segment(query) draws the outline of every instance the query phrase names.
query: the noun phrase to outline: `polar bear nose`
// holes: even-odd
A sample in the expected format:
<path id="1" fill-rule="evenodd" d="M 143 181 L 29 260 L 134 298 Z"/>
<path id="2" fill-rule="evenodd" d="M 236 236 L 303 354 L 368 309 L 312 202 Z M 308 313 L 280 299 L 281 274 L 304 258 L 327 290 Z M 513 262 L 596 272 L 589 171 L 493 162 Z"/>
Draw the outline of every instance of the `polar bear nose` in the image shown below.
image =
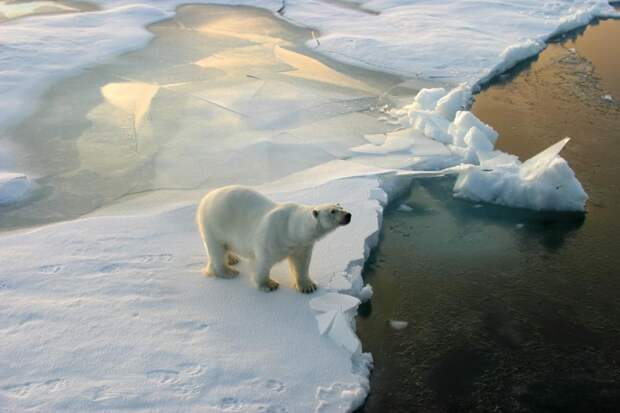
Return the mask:
<path id="1" fill-rule="evenodd" d="M 351 221 L 352 216 L 351 213 L 346 213 L 344 216 L 343 221 L 343 225 L 346 225 L 350 223 Z"/>

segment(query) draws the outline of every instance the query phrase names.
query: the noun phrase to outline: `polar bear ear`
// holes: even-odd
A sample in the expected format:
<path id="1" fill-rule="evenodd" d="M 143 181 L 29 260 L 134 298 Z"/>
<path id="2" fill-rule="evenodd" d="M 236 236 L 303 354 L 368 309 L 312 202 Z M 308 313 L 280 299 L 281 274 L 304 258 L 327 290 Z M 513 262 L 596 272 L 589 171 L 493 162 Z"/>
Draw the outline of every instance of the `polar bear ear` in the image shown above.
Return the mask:
<path id="1" fill-rule="evenodd" d="M 318 210 L 314 209 L 313 208 L 312 213 L 315 218 L 318 218 L 319 212 Z"/>

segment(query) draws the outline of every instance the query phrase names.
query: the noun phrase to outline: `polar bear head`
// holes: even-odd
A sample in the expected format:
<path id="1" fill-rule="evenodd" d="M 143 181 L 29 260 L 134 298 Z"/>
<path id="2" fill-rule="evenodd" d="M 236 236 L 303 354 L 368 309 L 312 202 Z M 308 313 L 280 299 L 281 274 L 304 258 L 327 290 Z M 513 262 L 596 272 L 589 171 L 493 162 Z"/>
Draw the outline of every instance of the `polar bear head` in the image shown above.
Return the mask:
<path id="1" fill-rule="evenodd" d="M 314 217 L 318 222 L 321 229 L 328 232 L 340 226 L 348 225 L 351 221 L 351 213 L 343 209 L 343 207 L 338 204 L 322 204 L 314 207 L 312 211 Z"/>

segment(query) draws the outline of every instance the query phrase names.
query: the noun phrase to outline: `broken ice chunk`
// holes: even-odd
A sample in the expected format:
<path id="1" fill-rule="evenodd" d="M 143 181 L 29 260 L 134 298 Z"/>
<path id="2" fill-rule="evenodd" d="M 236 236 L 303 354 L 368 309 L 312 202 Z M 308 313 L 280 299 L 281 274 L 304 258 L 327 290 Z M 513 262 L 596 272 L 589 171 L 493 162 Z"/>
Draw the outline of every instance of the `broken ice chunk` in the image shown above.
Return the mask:
<path id="1" fill-rule="evenodd" d="M 359 299 L 363 302 L 365 302 L 369 301 L 372 297 L 374 292 L 372 287 L 370 284 L 366 284 L 360 291 L 358 295 Z"/>
<path id="2" fill-rule="evenodd" d="M 464 142 L 467 146 L 475 149 L 479 151 L 492 151 L 494 147 L 492 143 L 488 139 L 486 135 L 476 127 L 471 127 L 467 133 L 464 138 Z"/>
<path id="3" fill-rule="evenodd" d="M 477 128 L 486 138 L 491 144 L 491 150 L 498 137 L 498 133 L 491 127 L 478 119 L 475 115 L 468 111 L 458 111 L 453 122 L 449 125 L 448 133 L 453 137 L 455 145 L 459 145 L 464 139 L 472 127 Z"/>
<path id="4" fill-rule="evenodd" d="M 388 197 L 386 192 L 381 189 L 377 188 L 374 188 L 369 191 L 368 197 L 375 200 L 379 201 L 382 205 L 386 205 L 388 202 Z"/>
<path id="5" fill-rule="evenodd" d="M 482 166 L 465 169 L 460 173 L 453 190 L 455 196 L 476 201 L 483 201 L 502 205 L 539 210 L 583 211 L 588 197 L 566 161 L 557 154 L 569 139 L 564 139 L 522 164 L 515 164 L 499 165 L 492 169 L 486 169 Z M 486 161 L 481 164 L 485 165 Z"/>
<path id="6" fill-rule="evenodd" d="M 436 106 L 438 101 L 447 94 L 446 90 L 443 88 L 427 88 L 421 90 L 416 96 L 414 102 L 410 107 L 414 109 L 427 110 L 434 110 Z"/>
<path id="7" fill-rule="evenodd" d="M 342 313 L 338 312 L 334 316 L 331 327 L 327 335 L 354 355 L 361 351 L 361 343 L 353 331 L 349 321 Z"/>
<path id="8" fill-rule="evenodd" d="M 471 94 L 470 88 L 465 84 L 463 84 L 453 89 L 446 95 L 439 99 L 435 108 L 435 111 L 443 116 L 446 120 L 453 120 L 458 111 L 465 107 Z"/>
<path id="9" fill-rule="evenodd" d="M 509 154 L 499 151 L 478 151 L 477 153 L 480 163 L 480 168 L 491 170 L 497 168 L 518 168 L 521 164 L 517 156 Z"/>
<path id="10" fill-rule="evenodd" d="M 337 313 L 337 311 L 327 311 L 329 312 L 322 313 L 316 316 L 316 319 L 318 323 L 318 326 L 320 334 L 323 335 L 328 331 L 332 324 L 333 320 Z"/>
<path id="11" fill-rule="evenodd" d="M 395 320 L 389 320 L 389 325 L 394 329 L 399 331 L 404 329 L 408 326 L 408 322 L 407 321 Z"/>
<path id="12" fill-rule="evenodd" d="M 332 290 L 339 291 L 346 291 L 351 289 L 352 285 L 348 278 L 346 277 L 347 273 L 339 273 L 334 275 L 331 279 L 328 284 L 328 288 Z"/>
<path id="13" fill-rule="evenodd" d="M 401 204 L 397 209 L 398 211 L 405 212 L 411 212 L 413 210 L 409 205 L 405 204 Z"/>
<path id="14" fill-rule="evenodd" d="M 360 303 L 360 300 L 352 296 L 344 294 L 335 293 L 331 292 L 323 295 L 317 298 L 312 299 L 309 304 L 314 311 L 321 312 L 326 312 L 334 310 L 342 312 L 346 312 L 350 310 L 356 310 Z"/>
<path id="15" fill-rule="evenodd" d="M 522 164 L 520 175 L 523 179 L 534 180 L 546 171 L 552 161 L 558 156 L 560 152 L 571 138 L 565 138 L 539 153 Z"/>

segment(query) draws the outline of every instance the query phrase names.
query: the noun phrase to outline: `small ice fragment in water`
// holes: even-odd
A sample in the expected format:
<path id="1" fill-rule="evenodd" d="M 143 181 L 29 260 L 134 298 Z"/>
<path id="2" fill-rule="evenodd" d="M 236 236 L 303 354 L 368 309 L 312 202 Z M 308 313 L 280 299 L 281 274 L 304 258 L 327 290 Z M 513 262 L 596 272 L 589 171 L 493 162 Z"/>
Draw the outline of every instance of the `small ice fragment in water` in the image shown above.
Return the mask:
<path id="1" fill-rule="evenodd" d="M 398 211 L 405 212 L 410 212 L 414 209 L 409 206 L 410 205 L 405 204 L 401 204 L 397 209 Z"/>
<path id="2" fill-rule="evenodd" d="M 408 323 L 407 321 L 395 320 L 389 320 L 389 323 L 392 328 L 398 331 L 405 329 L 408 325 Z"/>
<path id="3" fill-rule="evenodd" d="M 518 223 L 517 225 L 516 223 L 516 228 L 518 229 L 522 229 L 524 226 L 524 224 L 522 223 Z"/>
<path id="4" fill-rule="evenodd" d="M 610 102 L 614 102 L 615 100 L 612 95 L 608 94 L 601 96 L 602 99 Z"/>
<path id="5" fill-rule="evenodd" d="M 484 206 L 481 204 L 476 204 L 475 203 L 474 208 L 481 208 Z"/>
<path id="6" fill-rule="evenodd" d="M 374 292 L 372 287 L 370 284 L 366 284 L 361 290 L 359 293 L 358 297 L 362 302 L 366 302 L 370 300 L 372 297 Z"/>

